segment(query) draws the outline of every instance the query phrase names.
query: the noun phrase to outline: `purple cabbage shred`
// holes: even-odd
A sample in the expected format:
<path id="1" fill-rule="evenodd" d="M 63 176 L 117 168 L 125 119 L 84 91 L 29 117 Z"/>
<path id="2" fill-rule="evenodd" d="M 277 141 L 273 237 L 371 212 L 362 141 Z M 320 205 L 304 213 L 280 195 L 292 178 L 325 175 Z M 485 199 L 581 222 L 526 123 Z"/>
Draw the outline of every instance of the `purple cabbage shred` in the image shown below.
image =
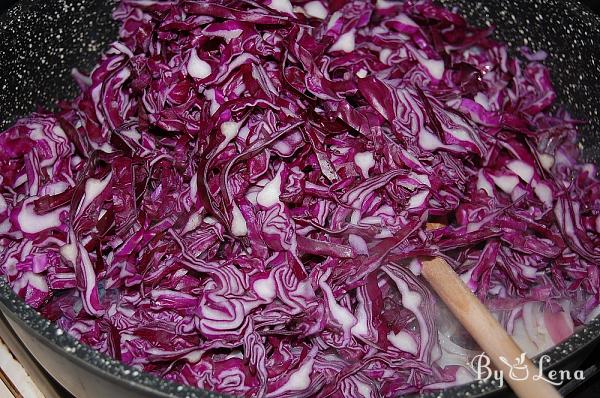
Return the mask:
<path id="1" fill-rule="evenodd" d="M 91 73 L 73 72 L 81 93 L 73 100 L 60 103 L 57 113 L 42 110 L 20 120 L 0 135 L 0 269 L 16 293 L 39 312 L 85 344 L 138 369 L 191 386 L 244 397 L 388 397 L 449 387 L 471 380 L 462 357 L 447 347 L 471 350 L 445 331 L 440 304 L 419 275 L 420 257 L 443 256 L 522 344 L 535 351 L 554 345 L 600 313 L 600 187 L 594 165 L 581 163 L 576 120 L 561 108 L 552 107 L 556 98 L 543 52 L 522 48 L 518 59 L 491 37 L 492 30 L 473 27 L 457 14 L 427 1 L 355 1 L 223 0 L 193 1 L 122 0 L 113 13 L 121 25 L 118 41 L 111 44 Z M 427 230 L 426 223 L 441 223 L 440 229 Z"/>

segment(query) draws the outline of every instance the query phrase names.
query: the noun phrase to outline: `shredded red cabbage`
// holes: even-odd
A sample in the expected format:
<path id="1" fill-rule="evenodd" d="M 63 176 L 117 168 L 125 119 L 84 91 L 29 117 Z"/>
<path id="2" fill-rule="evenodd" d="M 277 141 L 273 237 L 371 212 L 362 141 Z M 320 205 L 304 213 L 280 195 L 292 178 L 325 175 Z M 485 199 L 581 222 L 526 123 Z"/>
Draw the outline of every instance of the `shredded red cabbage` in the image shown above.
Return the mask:
<path id="1" fill-rule="evenodd" d="M 113 42 L 91 74 L 73 73 L 82 93 L 73 101 L 60 103 L 60 112 L 34 112 L 0 135 L 0 266 L 14 290 L 32 306 L 87 345 L 142 370 L 193 386 L 246 397 L 386 397 L 461 384 L 470 378 L 462 355 L 469 350 L 441 326 L 439 305 L 418 274 L 421 256 L 442 255 L 526 348 L 533 352 L 557 343 L 600 312 L 600 189 L 594 165 L 578 163 L 577 122 L 565 110 L 549 111 L 556 98 L 542 54 L 523 49 L 521 60 L 508 55 L 506 46 L 490 38 L 492 30 L 472 27 L 460 16 L 431 2 L 242 0 L 177 1 L 123 0 L 113 14 L 121 24 L 119 41 Z M 428 221 L 447 226 L 426 231 Z"/>

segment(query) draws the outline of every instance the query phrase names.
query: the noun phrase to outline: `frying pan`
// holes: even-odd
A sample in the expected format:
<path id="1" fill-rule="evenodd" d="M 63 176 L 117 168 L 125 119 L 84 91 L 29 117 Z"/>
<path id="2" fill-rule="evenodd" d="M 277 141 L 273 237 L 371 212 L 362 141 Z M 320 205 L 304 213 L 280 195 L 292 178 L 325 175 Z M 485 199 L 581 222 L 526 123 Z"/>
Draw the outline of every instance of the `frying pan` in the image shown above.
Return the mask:
<path id="1" fill-rule="evenodd" d="M 64 0 L 44 1 L 22 0 L 0 18 L 0 129 L 6 128 L 19 116 L 27 115 L 39 105 L 52 108 L 57 99 L 71 98 L 78 92 L 69 74 L 73 66 L 89 72 L 105 46 L 117 37 L 117 26 L 110 18 L 115 2 L 105 0 Z M 535 49 L 546 49 L 550 55 L 546 63 L 551 68 L 552 78 L 559 95 L 559 103 L 565 104 L 575 117 L 589 122 L 580 128 L 583 152 L 586 160 L 600 164 L 600 19 L 580 4 L 555 0 L 510 0 L 498 1 L 440 0 L 447 7 L 457 6 L 470 21 L 480 26 L 492 24 L 497 26 L 496 37 L 510 45 L 512 49 L 525 45 Z M 18 298 L 0 277 L 0 309 L 22 342 L 44 368 L 61 384 L 75 396 L 83 398 L 128 397 L 135 398 L 182 397 L 224 397 L 217 394 L 171 383 L 138 371 L 85 346 L 61 331 Z M 600 339 L 600 319 L 595 319 L 562 343 L 546 352 L 551 358 L 544 368 L 575 369 Z M 461 397 L 506 396 L 510 392 L 493 381 L 478 381 L 429 395 L 443 397 Z"/>

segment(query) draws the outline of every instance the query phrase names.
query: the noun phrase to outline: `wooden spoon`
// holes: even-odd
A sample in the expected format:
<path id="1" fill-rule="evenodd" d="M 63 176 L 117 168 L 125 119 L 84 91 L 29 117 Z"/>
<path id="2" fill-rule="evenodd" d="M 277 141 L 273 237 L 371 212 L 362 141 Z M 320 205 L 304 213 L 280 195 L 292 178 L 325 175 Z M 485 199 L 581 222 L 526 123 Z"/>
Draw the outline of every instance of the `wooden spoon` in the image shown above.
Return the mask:
<path id="1" fill-rule="evenodd" d="M 529 358 L 524 357 L 524 362 L 519 364 L 519 375 L 525 374 L 529 376 L 523 380 L 516 380 L 516 377 L 510 377 L 511 367 L 499 358 L 505 357 L 510 364 L 515 364 L 516 359 L 520 357 L 523 352 L 512 338 L 477 297 L 471 291 L 444 259 L 437 257 L 422 262 L 422 274 L 449 309 L 488 356 L 497 369 L 502 371 L 504 378 L 518 397 L 525 398 L 549 398 L 562 397 L 553 385 L 535 376 L 539 375 L 539 371 Z M 431 223 L 426 225 L 428 230 L 436 229 L 444 225 Z"/>

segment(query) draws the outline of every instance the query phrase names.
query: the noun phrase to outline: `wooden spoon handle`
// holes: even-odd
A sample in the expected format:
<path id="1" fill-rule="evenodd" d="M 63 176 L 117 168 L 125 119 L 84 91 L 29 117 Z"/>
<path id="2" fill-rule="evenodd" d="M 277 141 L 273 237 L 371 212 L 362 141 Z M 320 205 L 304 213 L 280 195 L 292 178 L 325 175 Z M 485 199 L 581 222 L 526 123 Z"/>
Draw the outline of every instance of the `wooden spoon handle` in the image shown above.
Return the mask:
<path id="1" fill-rule="evenodd" d="M 470 290 L 449 265 L 446 261 L 439 257 L 422 262 L 422 274 L 442 300 L 488 356 L 497 369 L 502 371 L 505 379 L 517 396 L 523 398 L 548 398 L 561 397 L 553 385 L 539 378 L 532 376 L 540 374 L 538 370 L 528 357 L 524 357 L 524 363 L 520 365 L 519 376 L 525 373 L 525 366 L 528 377 L 523 380 L 516 380 L 516 377 L 510 377 L 511 367 L 502 361 L 500 357 L 506 358 L 510 364 L 514 364 L 523 352 L 511 337 L 476 296 Z"/>

